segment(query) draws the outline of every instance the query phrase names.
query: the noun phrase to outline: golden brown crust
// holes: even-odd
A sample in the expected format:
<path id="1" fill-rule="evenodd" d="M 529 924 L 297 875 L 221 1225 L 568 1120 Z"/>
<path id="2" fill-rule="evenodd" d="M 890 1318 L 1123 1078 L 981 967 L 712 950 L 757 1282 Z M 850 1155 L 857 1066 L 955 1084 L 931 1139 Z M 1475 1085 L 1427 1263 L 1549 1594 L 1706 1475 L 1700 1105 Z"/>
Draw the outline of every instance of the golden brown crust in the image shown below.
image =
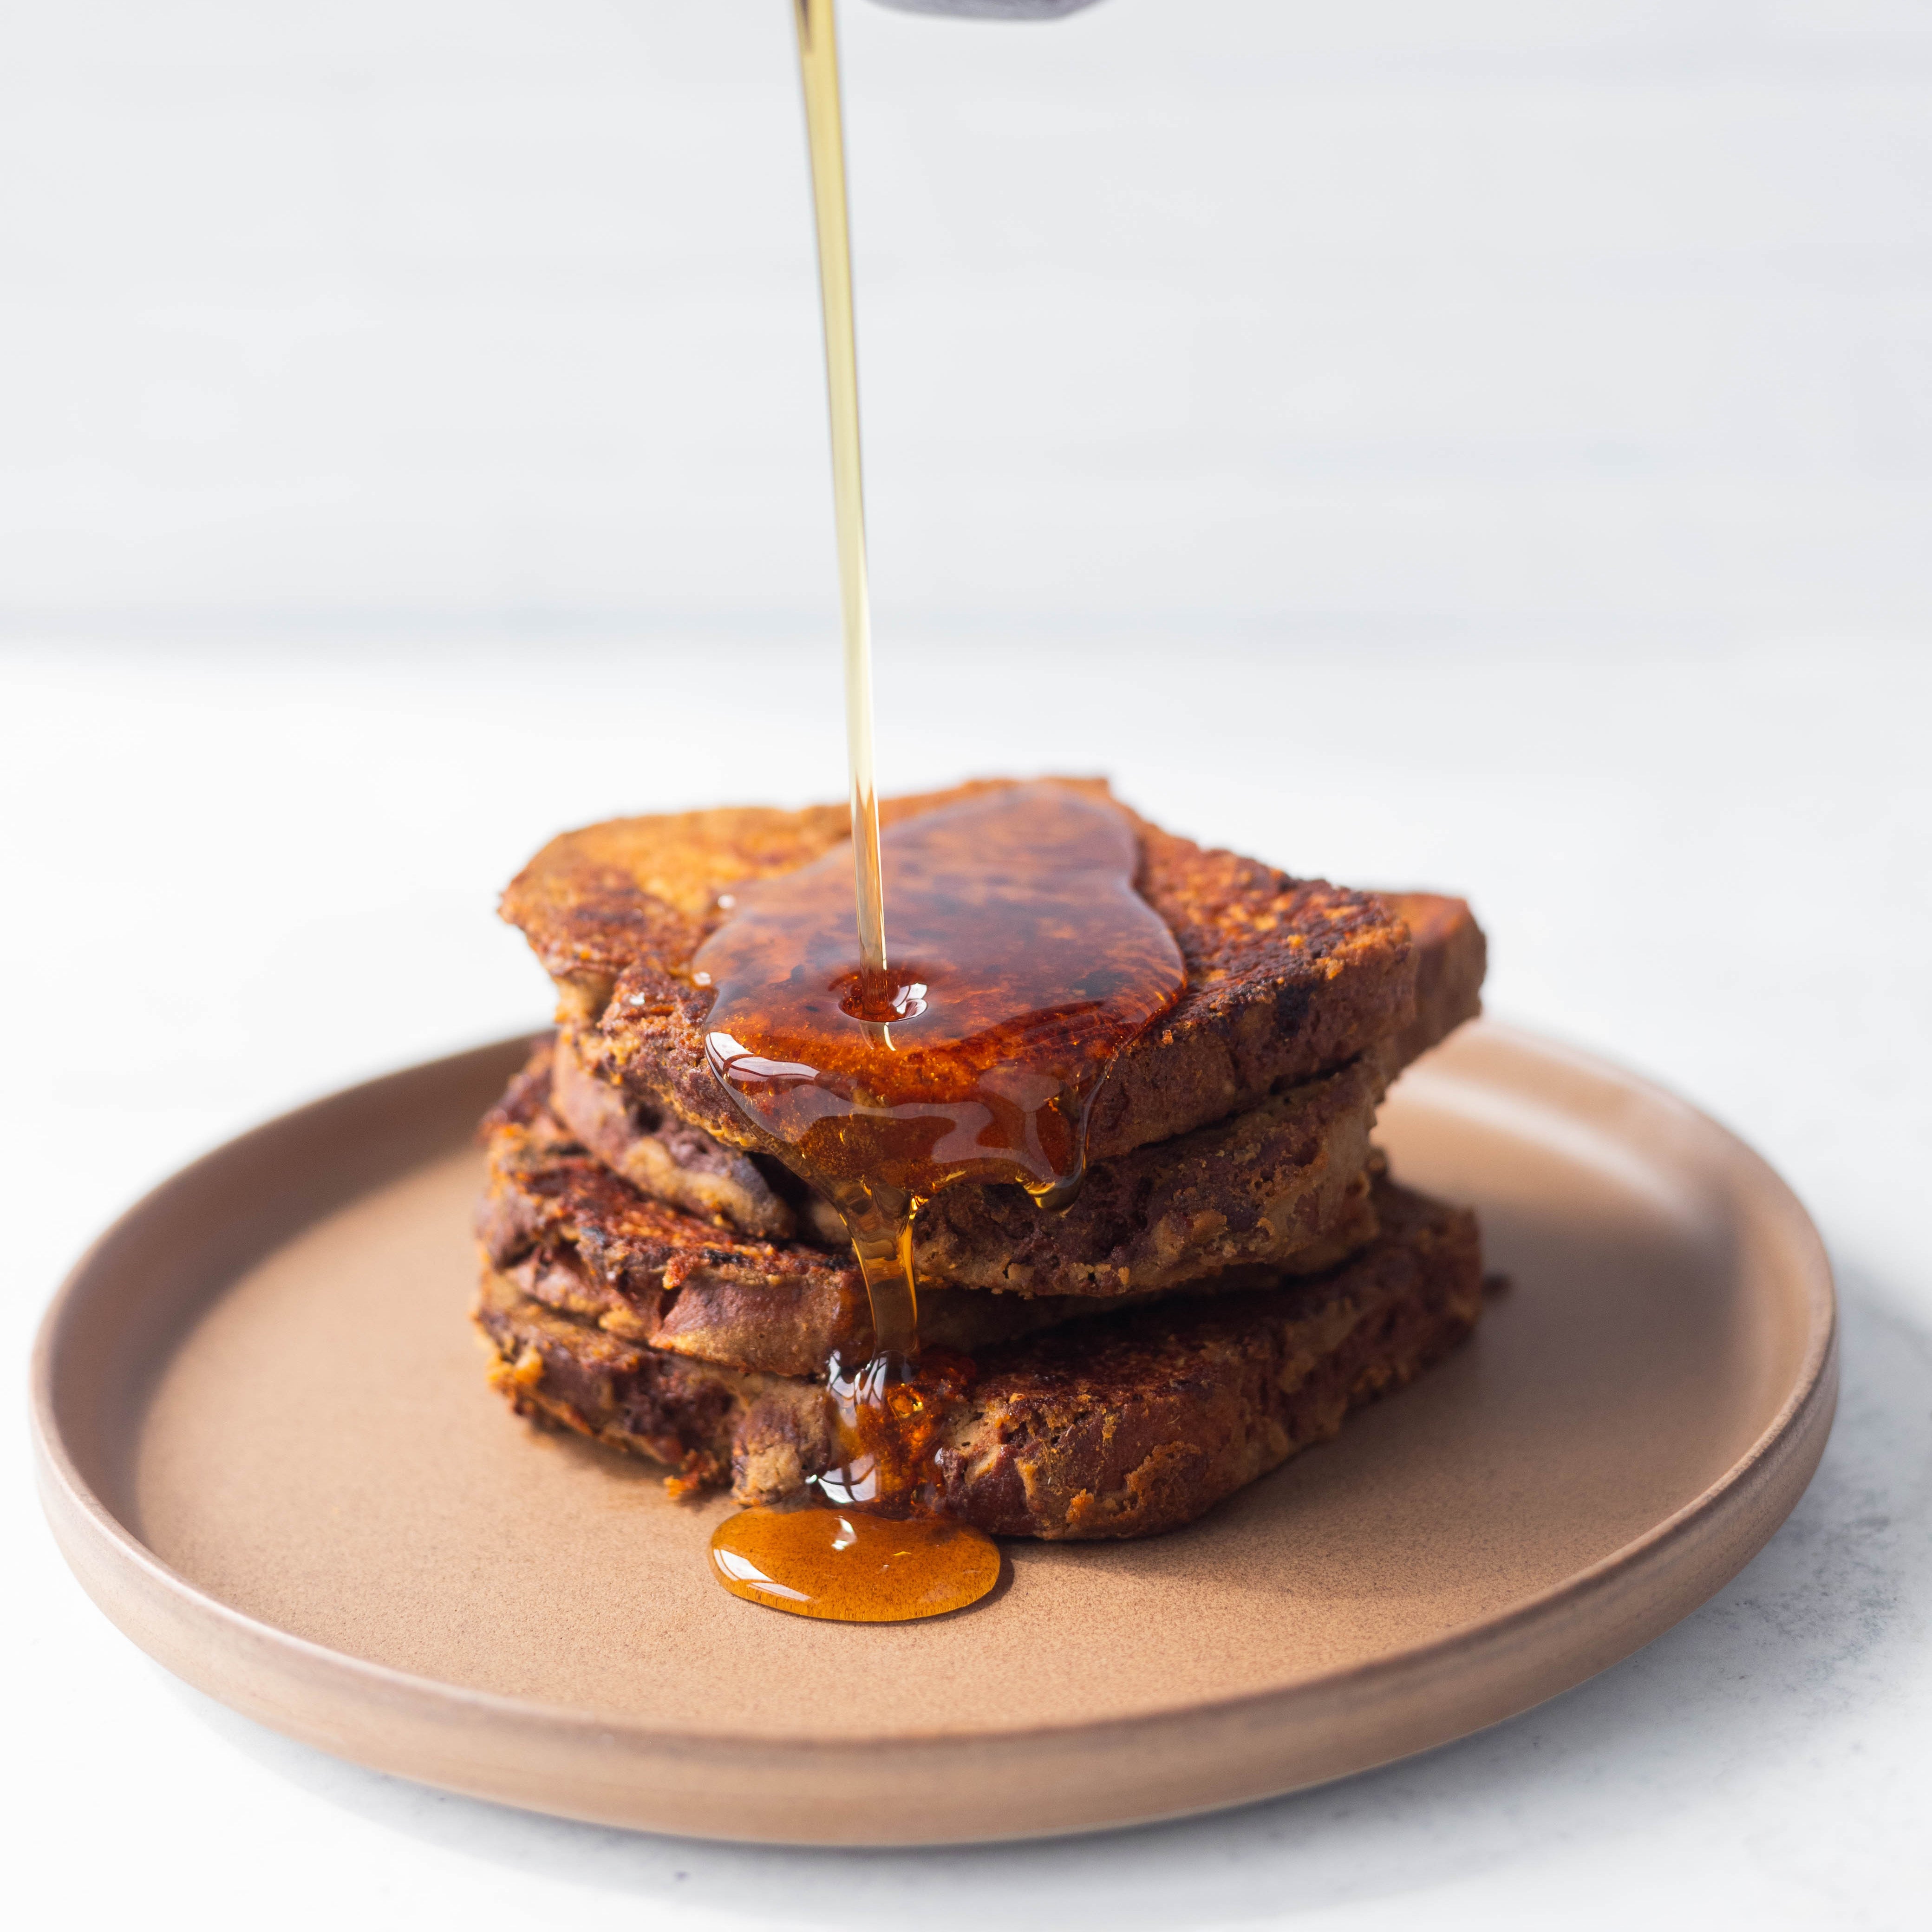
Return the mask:
<path id="1" fill-rule="evenodd" d="M 1406 926 L 1376 896 L 1291 876 L 1234 853 L 1203 848 L 1136 818 L 1143 852 L 1139 890 L 1172 931 L 1187 968 L 1188 987 L 1175 1007 L 1122 1052 L 1095 1100 L 1089 1124 L 1088 1153 L 1094 1160 L 1174 1136 L 1257 1103 L 1270 1092 L 1340 1066 L 1408 1025 L 1414 1016 L 1415 963 Z"/>
<path id="2" fill-rule="evenodd" d="M 667 1464 L 679 1492 L 739 1483 L 748 1494 L 774 1498 L 797 1492 L 809 1474 L 828 1466 L 832 1441 L 823 1388 L 809 1382 L 702 1363 L 613 1336 L 524 1295 L 513 1280 L 485 1268 L 472 1316 L 494 1353 L 489 1379 L 518 1414 L 566 1426 L 613 1448 Z"/>
<path id="3" fill-rule="evenodd" d="M 784 1239 L 799 1232 L 799 1214 L 752 1154 L 720 1142 L 662 1106 L 642 1102 L 592 1072 L 583 1063 L 574 1028 L 561 1028 L 549 1052 L 549 1107 L 591 1154 L 647 1195 L 700 1217 L 724 1220 L 743 1232 L 770 1239 Z"/>
<path id="4" fill-rule="evenodd" d="M 948 1431 L 938 1502 L 944 1513 L 994 1533 L 1079 1540 L 1147 1535 L 1180 1526 L 1307 1445 L 1336 1435 L 1349 1410 L 1408 1382 L 1467 1334 L 1481 1312 L 1480 1250 L 1474 1217 L 1384 1182 L 1376 1189 L 1382 1236 L 1336 1274 L 1300 1290 L 1244 1294 L 1128 1311 L 1029 1338 L 993 1362 Z"/>
<path id="5" fill-rule="evenodd" d="M 794 812 L 765 807 L 725 807 L 609 820 L 560 835 L 548 843 L 512 881 L 500 904 L 500 916 L 522 930 L 550 976 L 574 995 L 580 1010 L 602 1010 L 625 968 L 651 958 L 675 971 L 722 920 L 717 894 L 734 883 L 798 870 L 849 837 L 849 810 L 844 805 L 808 806 Z M 943 807 L 1004 784 L 996 780 L 880 802 L 883 824 Z M 1096 782 L 1066 781 L 1085 789 Z"/>
<path id="6" fill-rule="evenodd" d="M 1380 1050 L 1391 1076 L 1481 1012 L 1480 992 L 1486 970 L 1486 940 L 1466 900 L 1432 892 L 1384 891 L 1377 895 L 1406 922 L 1411 933 L 1418 970 L 1414 1018 Z"/>
<path id="7" fill-rule="evenodd" d="M 1187 968 L 1189 986 L 1174 1008 L 1120 1055 L 1094 1104 L 1088 1147 L 1096 1160 L 1178 1134 L 1258 1102 L 1272 1089 L 1338 1067 L 1408 1026 L 1414 1016 L 1415 965 L 1404 922 L 1375 896 L 1298 879 L 1237 854 L 1204 849 L 1147 824 L 1119 806 L 1141 842 L 1140 890 L 1172 930 Z M 521 928 L 560 987 L 562 1018 L 587 1023 L 581 1051 L 594 1071 L 734 1146 L 760 1144 L 711 1072 L 702 1046 L 711 994 L 688 978 L 691 955 L 729 912 L 718 899 L 735 882 L 797 868 L 846 836 L 844 808 L 818 806 L 792 813 L 746 807 L 609 822 L 553 840 L 505 893 L 502 915 Z M 887 824 L 1012 782 L 989 780 L 942 793 L 881 802 Z M 1113 802 L 1102 780 L 1058 782 Z"/>
<path id="8" fill-rule="evenodd" d="M 1330 1265 L 1375 1233 L 1366 1184 L 1370 1134 L 1384 1082 L 1372 1060 L 1363 1060 L 1193 1132 L 1093 1163 L 1075 1204 L 1060 1216 L 1042 1214 L 1018 1186 L 958 1186 L 943 1190 L 920 1208 L 914 1224 L 914 1256 L 920 1276 L 962 1287 L 1100 1297 L 1156 1293 L 1200 1284 L 1240 1268 L 1300 1274 Z"/>
<path id="9" fill-rule="evenodd" d="M 477 1214 L 477 1234 L 490 1264 L 532 1300 L 596 1324 L 608 1335 L 669 1353 L 803 1377 L 821 1373 L 831 1347 L 851 1348 L 871 1330 L 865 1291 L 849 1254 L 742 1234 L 645 1196 L 577 1146 L 541 1107 L 542 1089 L 526 1080 L 519 1119 L 503 1108 L 487 1121 L 488 1181 Z"/>
<path id="10" fill-rule="evenodd" d="M 1383 1182 L 1377 1189 L 1383 1232 L 1370 1247 L 1327 1276 L 1270 1292 L 1212 1296 L 1105 1314 L 983 1352 L 976 1380 L 949 1420 L 939 1460 L 939 1504 L 947 1514 L 997 1533 L 1066 1539 L 1143 1536 L 1180 1526 L 1307 1444 L 1335 1434 L 1348 1410 L 1408 1381 L 1469 1332 L 1481 1310 L 1480 1256 L 1473 1217 Z M 492 1378 L 517 1407 L 670 1464 L 683 1486 L 721 1484 L 728 1470 L 740 1501 L 783 1501 L 830 1461 L 832 1437 L 821 1390 L 806 1382 L 692 1362 L 619 1339 L 531 1300 L 500 1274 L 486 1270 L 476 1316 L 496 1355 Z"/>

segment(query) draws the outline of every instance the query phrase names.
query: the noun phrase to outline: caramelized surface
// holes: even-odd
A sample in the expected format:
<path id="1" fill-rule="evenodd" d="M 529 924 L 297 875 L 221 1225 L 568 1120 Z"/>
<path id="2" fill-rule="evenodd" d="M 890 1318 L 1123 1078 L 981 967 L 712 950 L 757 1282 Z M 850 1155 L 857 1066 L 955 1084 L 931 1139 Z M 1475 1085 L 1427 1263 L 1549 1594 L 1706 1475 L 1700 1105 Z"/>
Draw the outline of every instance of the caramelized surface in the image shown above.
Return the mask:
<path id="1" fill-rule="evenodd" d="M 947 1411 L 924 1474 L 939 1482 L 941 1511 L 991 1533 L 1058 1539 L 1145 1537 L 1193 1520 L 1220 1498 L 1339 1428 L 1347 1412 L 1411 1379 L 1468 1332 L 1482 1310 L 1482 1260 L 1474 1217 L 1384 1181 L 1375 1190 L 1382 1233 L 1371 1245 L 1329 1274 L 1268 1291 L 1174 1300 L 1093 1318 L 979 1351 L 974 1383 Z M 740 1502 L 767 1505 L 798 1498 L 844 1454 L 821 1383 L 753 1374 L 665 1354 L 532 1303 L 502 1276 L 486 1271 L 476 1312 L 497 1355 L 495 1383 L 513 1403 L 606 1442 L 682 1468 L 690 1484 L 728 1487 Z"/>
<path id="2" fill-rule="evenodd" d="M 1188 986 L 1178 1003 L 1126 1049 L 1096 1100 L 1089 1126 L 1089 1156 L 1096 1160 L 1166 1139 L 1256 1105 L 1280 1088 L 1333 1070 L 1406 1028 L 1415 1014 L 1417 970 L 1408 926 L 1376 896 L 1292 876 L 1238 854 L 1203 848 L 1136 817 L 1096 780 L 1051 781 L 1118 813 L 1140 848 L 1137 888 L 1172 932 L 1186 966 Z M 849 816 L 842 805 L 792 812 L 742 808 L 610 821 L 554 839 L 512 884 L 502 905 L 554 976 L 588 1068 L 641 1104 L 664 1109 L 729 1143 L 756 1146 L 758 1139 L 715 1079 L 704 1051 L 714 992 L 692 977 L 692 956 L 729 918 L 744 885 L 797 870 L 836 850 L 850 872 Z M 1006 780 L 879 802 L 886 828 L 1013 788 Z M 904 946 L 897 904 L 890 914 L 893 950 Z"/>

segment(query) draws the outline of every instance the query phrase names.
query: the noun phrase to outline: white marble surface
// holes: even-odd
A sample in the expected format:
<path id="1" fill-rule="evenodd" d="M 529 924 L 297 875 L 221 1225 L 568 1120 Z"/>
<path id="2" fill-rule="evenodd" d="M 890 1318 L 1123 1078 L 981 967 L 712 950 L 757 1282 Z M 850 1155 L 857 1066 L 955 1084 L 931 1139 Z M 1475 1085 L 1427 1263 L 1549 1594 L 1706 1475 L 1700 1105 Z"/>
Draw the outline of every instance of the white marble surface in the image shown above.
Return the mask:
<path id="1" fill-rule="evenodd" d="M 1418 1762 L 1226 1816 L 1096 1840 L 943 1854 L 801 1855 L 653 1840 L 556 1824 L 400 1785 L 286 1743 L 182 1689 L 113 1633 L 59 1567 L 28 1496 L 17 1418 L 4 1442 L 10 1904 L 32 1925 L 815 1924 L 1917 1925 L 1924 1920 L 1932 1650 L 1932 1274 L 1919 1208 L 1932 1160 L 1928 501 L 1932 475 L 1932 12 L 1912 4 L 1303 6 L 1114 0 L 1058 28 L 981 29 L 848 10 L 887 780 L 1102 765 L 1154 816 L 1310 871 L 1467 889 L 1494 935 L 1493 1009 L 1639 1065 L 1735 1124 L 1785 1170 L 1824 1227 L 1845 1297 L 1846 1402 L 1821 1474 L 1789 1526 L 1730 1589 L 1635 1658 L 1540 1711 Z M 307 1094 L 540 1017 L 542 980 L 488 910 L 494 888 L 554 828 L 627 806 L 836 793 L 838 718 L 802 185 L 778 0 L 512 8 L 404 0 L 315 13 L 179 4 L 15 10 L 2 19 L 0 707 L 9 925 L 0 968 L 15 1104 L 4 1112 L 14 1346 L 95 1226 L 194 1152 Z"/>

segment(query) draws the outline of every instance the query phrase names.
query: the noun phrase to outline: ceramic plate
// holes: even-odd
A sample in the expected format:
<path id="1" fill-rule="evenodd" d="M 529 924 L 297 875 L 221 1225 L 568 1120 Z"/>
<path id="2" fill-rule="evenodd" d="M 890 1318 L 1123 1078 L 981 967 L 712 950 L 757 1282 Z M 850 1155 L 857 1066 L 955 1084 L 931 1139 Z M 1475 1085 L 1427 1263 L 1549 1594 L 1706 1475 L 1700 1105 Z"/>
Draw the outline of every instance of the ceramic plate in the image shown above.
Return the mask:
<path id="1" fill-rule="evenodd" d="M 1223 1806 L 1338 1777 L 1447 1741 L 1533 1706 L 1630 1653 L 1712 1594 L 1766 1542 L 1809 1480 L 1828 1431 L 1835 1391 L 1834 1304 L 1824 1252 L 1801 1206 L 1762 1160 L 1719 1126 L 1628 1073 L 1534 1037 L 1484 1023 L 1466 1029 L 1404 1076 L 1385 1105 L 1382 1134 L 1398 1178 L 1479 1210 L 1489 1266 L 1509 1277 L 1474 1340 L 1447 1362 L 1186 1530 L 1139 1544 L 1008 1544 L 1009 1580 L 982 1606 L 928 1624 L 844 1627 L 790 1618 L 728 1597 L 706 1576 L 706 1540 L 728 1504 L 670 1502 L 652 1467 L 518 1422 L 483 1382 L 484 1352 L 465 1318 L 476 1268 L 468 1220 L 481 1170 L 472 1128 L 524 1051 L 507 1042 L 356 1087 L 246 1134 L 170 1180 L 111 1228 L 74 1272 L 46 1316 L 34 1360 L 35 1428 L 46 1511 L 67 1558 L 106 1614 L 169 1669 L 254 1718 L 334 1754 L 450 1789 L 586 1820 L 725 1838 L 818 1844 L 937 1844 L 1071 1832 Z"/>

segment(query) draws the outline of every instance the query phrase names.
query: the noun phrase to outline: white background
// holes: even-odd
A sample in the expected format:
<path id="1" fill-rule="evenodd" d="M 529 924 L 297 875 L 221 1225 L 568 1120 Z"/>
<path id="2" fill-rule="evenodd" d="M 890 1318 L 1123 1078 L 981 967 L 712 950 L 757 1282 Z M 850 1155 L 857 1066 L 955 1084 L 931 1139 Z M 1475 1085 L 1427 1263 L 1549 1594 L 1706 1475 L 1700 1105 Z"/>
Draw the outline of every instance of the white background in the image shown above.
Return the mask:
<path id="1" fill-rule="evenodd" d="M 1766 1150 L 1814 1208 L 1841 1270 L 1847 1394 L 1824 1470 L 1786 1530 L 1722 1596 L 1632 1660 L 1538 1712 L 1416 1762 L 1229 1816 L 1095 1840 L 937 1855 L 812 1855 L 711 1847 L 562 1826 L 398 1785 L 281 1742 L 176 1684 L 110 1630 L 59 1568 L 27 1492 L 19 1424 L 6 1430 L 8 1900 L 34 1926 L 1031 1925 L 1916 1925 L 1925 1912 L 1932 1667 L 1932 1280 L 1921 1210 L 1932 1157 L 1932 6 L 1828 0 L 1780 4 L 1125 0 L 1030 29 L 907 20 L 847 0 L 844 26 L 886 780 L 910 786 L 977 771 L 1104 768 L 1152 816 L 1309 872 L 1468 890 L 1493 935 L 1491 1008 L 1634 1063 L 1718 1113 Z M 187 1156 L 302 1096 L 542 1018 L 542 977 L 490 912 L 494 891 L 550 832 L 616 810 L 841 790 L 830 511 L 802 147 L 784 0 L 64 4 L 0 10 L 0 694 L 5 728 L 8 1304 L 16 1345 L 93 1228 Z"/>

